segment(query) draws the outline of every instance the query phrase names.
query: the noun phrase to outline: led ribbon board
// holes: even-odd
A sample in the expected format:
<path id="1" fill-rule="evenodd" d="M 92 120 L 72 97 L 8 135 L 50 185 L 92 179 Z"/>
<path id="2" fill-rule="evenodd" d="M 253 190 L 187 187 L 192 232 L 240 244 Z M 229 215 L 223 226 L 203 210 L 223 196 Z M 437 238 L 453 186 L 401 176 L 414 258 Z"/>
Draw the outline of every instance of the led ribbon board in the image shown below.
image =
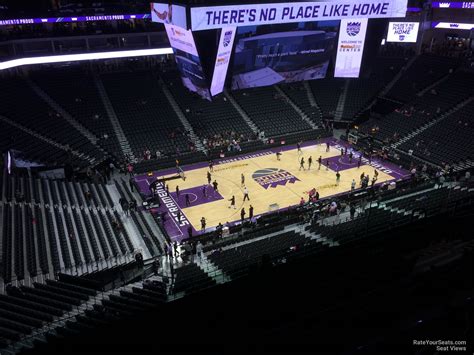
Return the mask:
<path id="1" fill-rule="evenodd" d="M 378 0 L 362 0 L 356 1 L 343 0 L 339 1 L 304 2 L 286 3 L 276 3 L 245 5 L 198 7 L 191 8 L 191 29 L 195 31 L 221 28 L 225 26 L 247 26 L 264 25 L 299 22 L 322 21 L 358 18 L 378 18 L 405 17 L 407 9 L 407 0 L 382 1 Z"/>

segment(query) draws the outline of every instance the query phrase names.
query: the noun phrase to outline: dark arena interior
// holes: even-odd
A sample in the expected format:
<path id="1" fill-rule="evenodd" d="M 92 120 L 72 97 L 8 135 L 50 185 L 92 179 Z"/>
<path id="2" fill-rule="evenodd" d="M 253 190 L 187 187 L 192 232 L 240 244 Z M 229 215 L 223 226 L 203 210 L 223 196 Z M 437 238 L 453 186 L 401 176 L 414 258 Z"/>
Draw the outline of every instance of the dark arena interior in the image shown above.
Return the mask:
<path id="1" fill-rule="evenodd" d="M 420 354 L 473 354 L 474 152 L 474 2 L 418 0 L 235 1 L 189 0 L 150 3 L 142 0 L 0 0 L 0 354 L 159 353 Z"/>

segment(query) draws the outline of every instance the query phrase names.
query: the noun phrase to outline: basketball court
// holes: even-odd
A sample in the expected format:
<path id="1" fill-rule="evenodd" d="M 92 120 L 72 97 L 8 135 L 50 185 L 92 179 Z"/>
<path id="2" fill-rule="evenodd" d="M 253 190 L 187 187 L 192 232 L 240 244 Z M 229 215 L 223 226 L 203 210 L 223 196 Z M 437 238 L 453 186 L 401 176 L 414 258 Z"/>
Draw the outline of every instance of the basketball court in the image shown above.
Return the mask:
<path id="1" fill-rule="evenodd" d="M 308 200 L 310 190 L 316 188 L 322 198 L 348 192 L 351 188 L 351 183 L 354 178 L 358 189 L 361 173 L 368 174 L 372 180 L 376 168 L 378 172 L 377 184 L 389 182 L 407 177 L 409 173 L 392 164 L 373 160 L 369 163 L 368 158 L 362 157 L 358 168 L 359 153 L 354 151 L 352 162 L 349 157 L 352 147 L 331 139 L 302 143 L 301 154 L 295 146 L 285 146 L 215 161 L 211 184 L 208 186 L 207 173 L 209 169 L 208 162 L 200 163 L 182 167 L 186 178 L 167 181 L 170 193 L 168 197 L 163 182 L 157 185 L 162 207 L 152 210 L 152 213 L 165 213 L 166 217 L 164 226 L 172 240 L 181 240 L 187 238 L 189 225 L 193 227 L 193 235 L 201 234 L 201 217 L 206 219 L 206 233 L 221 223 L 239 224 L 241 220 L 240 212 L 243 207 L 248 218 L 250 204 L 254 209 L 254 216 L 288 208 L 299 204 L 301 199 Z M 140 175 L 135 178 L 142 194 L 151 195 L 149 185 L 159 179 L 176 175 L 176 168 L 155 172 L 151 175 Z M 243 202 L 245 185 L 248 190 L 250 200 Z M 305 170 L 300 169 L 300 161 L 303 156 L 305 163 Z M 230 207 L 230 199 L 235 196 L 235 209 Z M 341 148 L 347 148 L 347 155 L 341 156 Z M 317 159 L 322 156 L 323 165 L 319 168 Z M 212 184 L 215 180 L 218 184 L 218 190 L 214 191 Z M 308 170 L 308 160 L 311 155 L 313 163 Z M 336 171 L 340 172 L 340 182 L 336 182 Z M 186 195 L 188 195 L 190 205 L 186 207 Z M 241 174 L 244 175 L 245 183 L 241 185 Z M 179 223 L 177 217 L 178 211 L 182 215 Z M 327 153 L 326 141 L 331 145 Z M 277 159 L 277 152 L 281 152 L 280 160 Z M 176 192 L 176 186 L 179 186 L 179 197 Z M 329 170 L 325 165 L 329 160 Z"/>

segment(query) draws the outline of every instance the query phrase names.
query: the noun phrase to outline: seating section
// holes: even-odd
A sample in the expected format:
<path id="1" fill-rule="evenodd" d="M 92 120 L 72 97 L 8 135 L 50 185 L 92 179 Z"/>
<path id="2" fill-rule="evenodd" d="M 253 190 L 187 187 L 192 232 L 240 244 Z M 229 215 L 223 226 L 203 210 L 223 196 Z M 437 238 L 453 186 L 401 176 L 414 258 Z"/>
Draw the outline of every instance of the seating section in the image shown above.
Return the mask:
<path id="1" fill-rule="evenodd" d="M 163 78 L 178 104 L 195 131 L 202 139 L 208 139 L 217 135 L 230 136 L 229 132 L 236 132 L 235 136 L 240 138 L 244 142 L 252 138 L 253 133 L 248 125 L 243 119 L 230 102 L 223 96 L 214 98 L 212 102 L 203 99 L 197 95 L 190 92 L 183 85 L 176 72 L 162 74 Z"/>
<path id="2" fill-rule="evenodd" d="M 83 286 L 79 286 L 69 282 L 49 280 L 44 284 L 34 283 L 33 287 L 20 286 L 18 287 L 11 286 L 7 287 L 7 294 L 0 294 L 0 349 L 20 340 L 24 337 L 32 334 L 32 332 L 43 327 L 46 324 L 53 321 L 59 317 L 85 303 L 98 292 L 94 289 Z"/>
<path id="3" fill-rule="evenodd" d="M 293 231 L 288 231 L 269 238 L 263 239 L 234 248 L 222 251 L 217 250 L 207 257 L 228 275 L 232 277 L 236 277 L 241 273 L 247 271 L 246 269 L 259 263 L 263 255 L 267 255 L 271 258 L 276 258 L 280 256 L 284 256 L 289 248 L 304 243 L 307 238 L 300 234 L 298 234 Z"/>
<path id="4" fill-rule="evenodd" d="M 0 119 L 0 148 L 2 152 L 12 149 L 15 150 L 15 157 L 20 160 L 55 166 L 60 166 L 69 163 L 79 167 L 85 167 L 91 164 L 84 156 L 81 157 L 71 153 L 53 144 L 39 138 L 32 133 L 28 133 Z"/>
<path id="5" fill-rule="evenodd" d="M 85 127 L 93 133 L 99 138 L 98 143 L 106 150 L 110 153 L 116 155 L 118 159 L 122 159 L 120 147 L 112 126 L 101 100 L 100 95 L 94 83 L 94 77 L 79 67 L 75 67 L 63 69 L 59 71 L 55 69 L 49 70 L 42 70 L 32 74 L 33 80 L 50 96 Z"/>
<path id="6" fill-rule="evenodd" d="M 473 119 L 474 115 L 474 104 L 472 101 L 460 109 L 401 145 L 400 149 L 407 151 L 412 150 L 414 155 L 430 161 L 436 164 L 441 165 L 448 163 L 460 164 L 468 160 L 473 162 L 474 158 L 474 123 Z"/>
<path id="7" fill-rule="evenodd" d="M 299 82 L 295 82 L 297 83 L 285 84 L 280 85 L 280 87 L 285 93 L 315 124 L 321 126 L 322 124 L 322 112 L 316 107 L 312 106 L 310 101 L 308 97 L 308 93 L 303 83 Z"/>
<path id="8" fill-rule="evenodd" d="M 286 102 L 284 98 L 272 87 L 262 87 L 248 90 L 238 91 L 233 92 L 232 95 L 261 131 L 264 131 L 267 137 L 273 137 L 301 131 L 307 131 L 312 129 L 307 122 L 303 120 L 290 104 Z"/>
<path id="9" fill-rule="evenodd" d="M 83 183 L 3 175 L 1 189 L 0 216 L 1 236 L 0 245 L 1 263 L 0 276 L 5 283 L 31 278 L 37 275 L 64 272 L 84 273 L 88 270 L 107 267 L 105 260 L 116 260 L 133 259 L 133 253 L 136 248 L 124 225 L 123 218 L 116 210 L 107 186 L 102 184 Z M 151 256 L 162 253 L 159 241 L 141 212 L 137 212 L 141 219 L 136 226 L 140 228 L 145 224 L 147 232 L 155 246 L 150 252 Z"/>
<path id="10" fill-rule="evenodd" d="M 176 274 L 173 291 L 176 293 L 184 292 L 188 293 L 196 291 L 215 286 L 216 282 L 212 279 L 195 263 L 192 262 L 176 269 Z"/>
<path id="11" fill-rule="evenodd" d="M 185 130 L 163 92 L 157 79 L 151 72 L 145 71 L 105 74 L 101 77 L 116 114 L 132 148 L 133 152 L 138 159 L 142 158 L 145 150 L 149 149 L 153 154 L 159 150 L 162 154 L 174 156 L 178 153 L 190 152 L 190 142 L 185 134 Z"/>
<path id="12" fill-rule="evenodd" d="M 340 97 L 343 91 L 345 80 L 338 78 L 329 79 L 313 80 L 308 82 L 312 91 L 314 97 L 316 101 L 321 109 L 324 118 L 333 117 Z"/>
<path id="13" fill-rule="evenodd" d="M 3 78 L 0 82 L 0 101 L 3 103 L 0 106 L 0 114 L 22 125 L 27 128 L 74 150 L 82 153 L 90 157 L 91 162 L 103 160 L 105 155 L 100 151 L 87 139 L 63 118 L 52 110 L 28 85 L 21 77 L 14 77 L 12 78 Z"/>
<path id="14" fill-rule="evenodd" d="M 458 67 L 460 63 L 458 59 L 428 55 L 420 55 L 414 62 L 404 73 L 401 77 L 387 94 L 388 97 L 402 102 L 409 102 L 419 92 L 439 80 Z"/>
<path id="15" fill-rule="evenodd" d="M 471 84 L 474 79 L 474 73 L 470 72 L 458 72 L 453 74 L 446 80 L 442 82 L 434 88 L 435 94 L 431 92 L 427 92 L 422 96 L 418 97 L 411 103 L 381 119 L 372 119 L 367 122 L 363 126 L 367 131 L 372 133 L 378 140 L 388 141 L 393 139 L 394 133 L 399 139 L 434 119 L 445 113 L 474 94 L 474 86 Z"/>
<path id="16" fill-rule="evenodd" d="M 349 79 L 349 87 L 347 91 L 343 114 L 343 118 L 349 120 L 356 118 L 356 115 L 362 110 L 367 107 L 370 103 L 378 94 L 394 77 L 401 69 L 405 63 L 405 58 L 377 58 L 371 68 L 372 70 L 369 76 L 365 78 Z"/>

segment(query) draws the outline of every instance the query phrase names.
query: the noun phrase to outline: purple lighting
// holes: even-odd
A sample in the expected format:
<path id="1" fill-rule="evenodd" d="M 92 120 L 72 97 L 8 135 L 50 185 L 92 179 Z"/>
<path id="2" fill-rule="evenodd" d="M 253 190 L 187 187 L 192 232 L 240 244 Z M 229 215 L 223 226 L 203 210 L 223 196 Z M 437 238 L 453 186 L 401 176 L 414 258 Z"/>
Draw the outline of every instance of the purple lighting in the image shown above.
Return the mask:
<path id="1" fill-rule="evenodd" d="M 16 19 L 12 19 L 0 20 L 0 26 L 19 25 L 30 24 L 53 23 L 85 22 L 102 21 L 126 20 L 135 19 L 150 19 L 152 15 L 148 14 L 129 14 L 127 15 L 100 15 L 88 16 L 66 17 L 40 18 Z"/>

